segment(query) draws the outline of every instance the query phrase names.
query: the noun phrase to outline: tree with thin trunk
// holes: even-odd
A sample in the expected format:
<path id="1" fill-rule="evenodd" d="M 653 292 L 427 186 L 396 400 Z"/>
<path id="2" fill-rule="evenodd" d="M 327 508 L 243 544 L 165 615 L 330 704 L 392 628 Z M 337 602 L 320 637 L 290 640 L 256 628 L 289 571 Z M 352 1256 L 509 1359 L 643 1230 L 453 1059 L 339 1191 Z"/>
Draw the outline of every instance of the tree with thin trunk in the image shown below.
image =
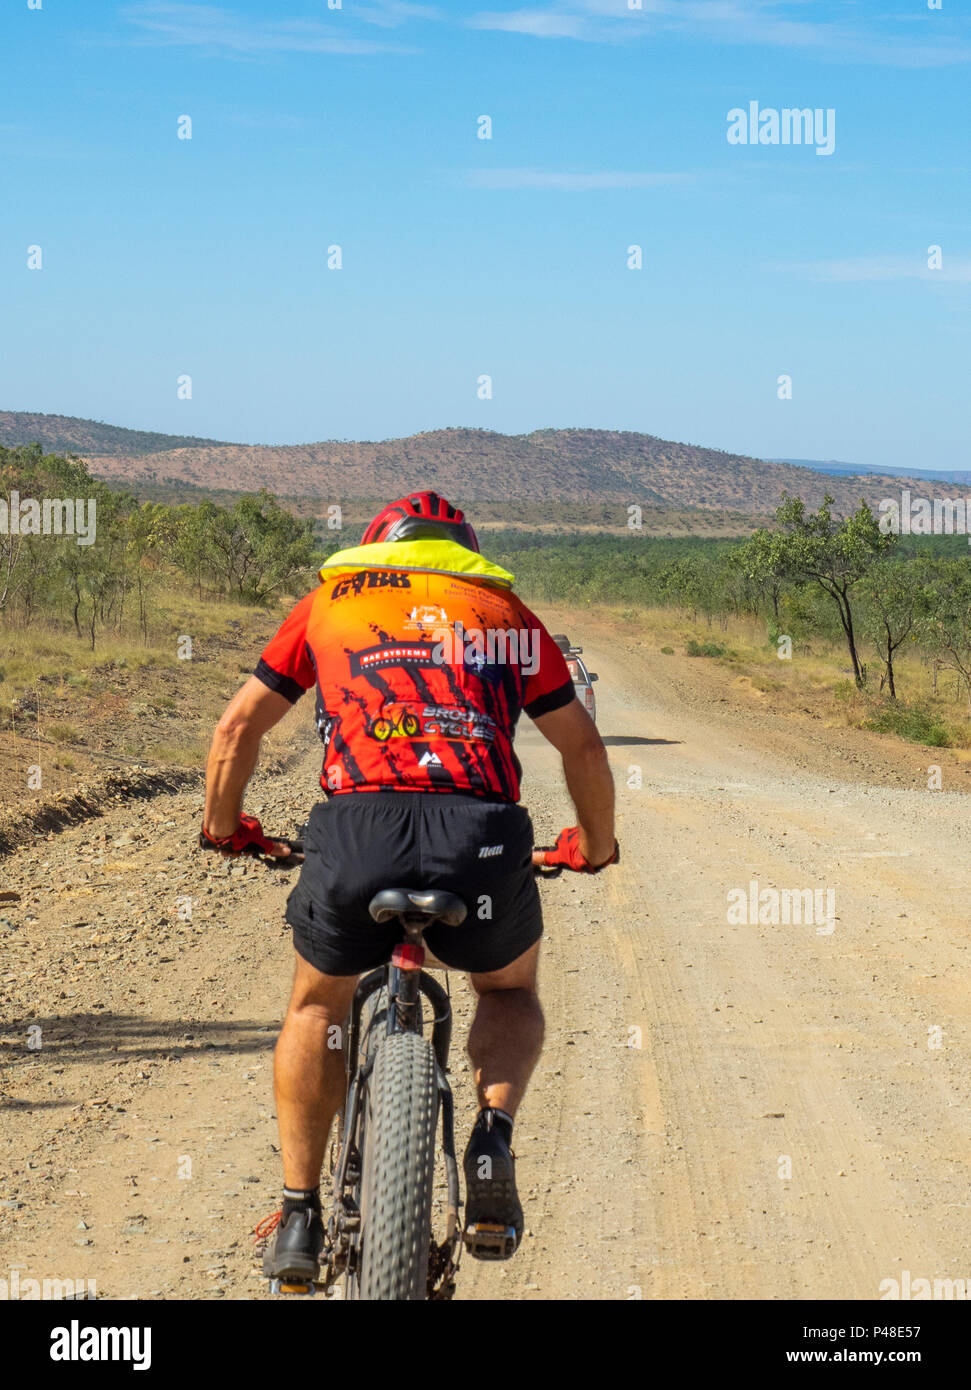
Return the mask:
<path id="1" fill-rule="evenodd" d="M 932 587 L 933 600 L 929 617 L 926 625 L 929 643 L 934 650 L 939 666 L 955 671 L 964 688 L 971 714 L 971 564 L 966 560 L 938 560 L 934 565 Z"/>
<path id="2" fill-rule="evenodd" d="M 837 610 L 850 657 L 855 684 L 859 689 L 865 685 L 866 669 L 860 660 L 853 608 L 857 588 L 874 564 L 891 549 L 897 538 L 882 532 L 876 519 L 864 500 L 850 517 L 840 519 L 832 514 L 834 498 L 827 493 L 818 511 L 807 514 L 802 499 L 785 496 L 775 515 L 779 528 L 772 552 L 781 577 L 815 584 L 831 599 Z"/>
<path id="3" fill-rule="evenodd" d="M 885 682 L 891 700 L 897 700 L 896 677 L 894 662 L 897 651 L 908 638 L 916 640 L 922 625 L 930 614 L 933 601 L 932 569 L 924 556 L 906 558 L 883 557 L 876 562 L 862 580 L 860 590 L 864 603 L 863 618 L 864 631 L 874 644 L 885 668 L 881 688 Z"/>
<path id="4" fill-rule="evenodd" d="M 752 587 L 762 604 L 771 603 L 773 617 L 777 623 L 780 617 L 780 601 L 784 585 L 783 536 L 761 527 L 732 553 L 728 562 L 729 566 L 740 572 Z"/>

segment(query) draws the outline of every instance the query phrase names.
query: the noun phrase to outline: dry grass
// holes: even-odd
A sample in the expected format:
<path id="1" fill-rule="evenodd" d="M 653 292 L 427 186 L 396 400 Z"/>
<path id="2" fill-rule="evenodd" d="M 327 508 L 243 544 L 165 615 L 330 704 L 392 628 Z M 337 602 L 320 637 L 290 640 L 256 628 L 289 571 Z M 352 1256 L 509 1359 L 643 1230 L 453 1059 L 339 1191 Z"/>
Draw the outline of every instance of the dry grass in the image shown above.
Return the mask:
<path id="1" fill-rule="evenodd" d="M 160 668 L 187 673 L 194 663 L 179 658 L 179 638 L 191 637 L 193 655 L 208 663 L 225 647 L 227 635 L 237 634 L 244 640 L 251 633 L 254 647 L 259 647 L 285 613 L 287 604 L 281 604 L 279 613 L 267 614 L 248 605 L 199 597 L 165 590 L 155 597 L 155 609 L 146 639 L 139 631 L 99 634 L 93 652 L 86 638 L 79 641 L 74 632 L 44 621 L 35 621 L 28 627 L 0 625 L 0 705 L 8 706 L 39 684 L 56 686 L 60 694 L 95 692 L 103 685 L 105 668 L 134 673 Z"/>
<path id="2" fill-rule="evenodd" d="M 29 628 L 0 626 L 0 807 L 11 808 L 36 798 L 26 779 L 30 765 L 42 767 L 44 792 L 68 790 L 76 783 L 135 763 L 158 767 L 201 768 L 214 725 L 226 703 L 254 666 L 263 646 L 285 613 L 284 603 L 274 614 L 229 602 L 214 602 L 163 592 L 147 640 L 140 633 L 110 634 L 98 640 L 94 651 L 73 633 L 39 622 Z M 192 660 L 179 659 L 179 637 L 192 638 Z"/>
<path id="3" fill-rule="evenodd" d="M 752 619 L 714 620 L 711 625 L 673 609 L 597 608 L 598 615 L 635 633 L 662 654 L 666 647 L 683 656 L 693 644 L 703 649 L 710 644 L 726 649 L 722 655 L 703 657 L 731 670 L 750 689 L 782 703 L 810 710 L 830 726 L 867 727 L 929 745 L 971 749 L 971 720 L 964 686 L 954 672 L 940 670 L 935 684 L 932 664 L 921 659 L 915 647 L 904 648 L 895 665 L 898 700 L 895 705 L 879 688 L 883 665 L 872 649 L 863 645 L 862 658 L 868 667 L 868 687 L 862 692 L 855 687 L 845 646 L 816 639 L 793 643 L 791 660 L 780 659 L 777 646 L 769 641 L 766 623 Z"/>

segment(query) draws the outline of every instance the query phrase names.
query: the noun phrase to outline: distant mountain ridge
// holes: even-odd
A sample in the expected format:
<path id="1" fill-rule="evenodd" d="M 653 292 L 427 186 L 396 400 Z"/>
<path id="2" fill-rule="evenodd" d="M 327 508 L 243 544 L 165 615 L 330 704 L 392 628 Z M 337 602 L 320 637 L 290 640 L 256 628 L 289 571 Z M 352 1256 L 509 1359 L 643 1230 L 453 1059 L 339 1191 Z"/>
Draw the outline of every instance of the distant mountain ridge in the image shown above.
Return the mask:
<path id="1" fill-rule="evenodd" d="M 0 411 L 0 446 L 11 447 L 25 443 L 40 442 L 46 452 L 133 458 L 182 447 L 219 445 L 225 442 L 192 436 L 176 436 L 109 425 L 102 422 L 60 415 Z"/>
<path id="2" fill-rule="evenodd" d="M 848 476 L 857 477 L 877 474 L 881 476 L 903 477 L 913 479 L 927 479 L 964 486 L 971 484 L 971 471 L 949 470 L 908 469 L 895 466 L 885 466 L 881 468 L 870 465 L 859 465 L 833 460 L 824 461 L 816 460 L 787 458 L 769 460 L 773 462 L 789 464 L 793 466 L 806 468 L 836 476 Z"/>
<path id="3" fill-rule="evenodd" d="M 434 487 L 458 501 L 609 504 L 612 510 L 631 505 L 770 517 L 786 492 L 815 507 L 829 491 L 842 511 L 853 509 L 864 495 L 871 506 L 909 479 L 930 496 L 948 496 L 948 485 L 918 480 L 916 475 L 876 474 L 846 478 L 786 462 L 768 461 L 634 432 L 585 429 L 545 429 L 518 436 L 471 428 L 448 428 L 385 441 L 325 441 L 302 445 L 246 445 L 128 430 L 69 417 L 0 412 L 0 442 L 9 445 L 39 440 L 46 449 L 81 453 L 96 476 L 137 489 L 139 483 L 186 485 L 238 493 L 266 486 L 279 495 L 327 504 L 365 498 L 394 497 L 417 487 Z"/>

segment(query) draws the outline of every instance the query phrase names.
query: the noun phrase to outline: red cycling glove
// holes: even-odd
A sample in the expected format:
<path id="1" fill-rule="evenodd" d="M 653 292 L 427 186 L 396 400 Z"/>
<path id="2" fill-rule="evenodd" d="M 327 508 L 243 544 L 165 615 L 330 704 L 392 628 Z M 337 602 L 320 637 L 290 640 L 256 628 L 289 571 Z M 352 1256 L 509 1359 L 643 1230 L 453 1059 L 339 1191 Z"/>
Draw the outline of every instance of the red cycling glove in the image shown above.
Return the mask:
<path id="1" fill-rule="evenodd" d="M 275 842 L 267 838 L 263 831 L 260 821 L 255 817 L 241 814 L 239 825 L 233 835 L 216 839 L 211 836 L 203 824 L 199 837 L 199 848 L 217 850 L 232 856 L 246 855 L 259 856 L 263 855 L 275 858 L 288 857 L 277 854 L 277 843 L 289 842 Z"/>
<path id="2" fill-rule="evenodd" d="M 544 862 L 547 867 L 562 866 L 578 872 L 596 873 L 609 864 L 617 862 L 619 857 L 619 846 L 615 840 L 614 850 L 610 858 L 599 865 L 592 865 L 585 858 L 581 852 L 579 844 L 579 828 L 575 826 L 561 830 L 553 850 L 544 851 Z"/>

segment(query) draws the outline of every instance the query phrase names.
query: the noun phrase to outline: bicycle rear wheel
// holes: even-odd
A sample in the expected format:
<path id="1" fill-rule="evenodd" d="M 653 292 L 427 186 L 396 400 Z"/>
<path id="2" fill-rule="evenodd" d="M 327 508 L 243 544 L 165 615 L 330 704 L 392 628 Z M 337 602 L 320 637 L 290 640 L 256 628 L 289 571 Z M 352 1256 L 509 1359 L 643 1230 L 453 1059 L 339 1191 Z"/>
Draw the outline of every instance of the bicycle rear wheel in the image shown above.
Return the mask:
<path id="1" fill-rule="evenodd" d="M 368 1085 L 363 1171 L 361 1189 L 361 1232 L 354 1295 L 365 1300 L 422 1300 L 426 1299 L 438 1106 L 435 1056 L 430 1042 L 416 1033 L 393 1033 L 381 1039 Z"/>

